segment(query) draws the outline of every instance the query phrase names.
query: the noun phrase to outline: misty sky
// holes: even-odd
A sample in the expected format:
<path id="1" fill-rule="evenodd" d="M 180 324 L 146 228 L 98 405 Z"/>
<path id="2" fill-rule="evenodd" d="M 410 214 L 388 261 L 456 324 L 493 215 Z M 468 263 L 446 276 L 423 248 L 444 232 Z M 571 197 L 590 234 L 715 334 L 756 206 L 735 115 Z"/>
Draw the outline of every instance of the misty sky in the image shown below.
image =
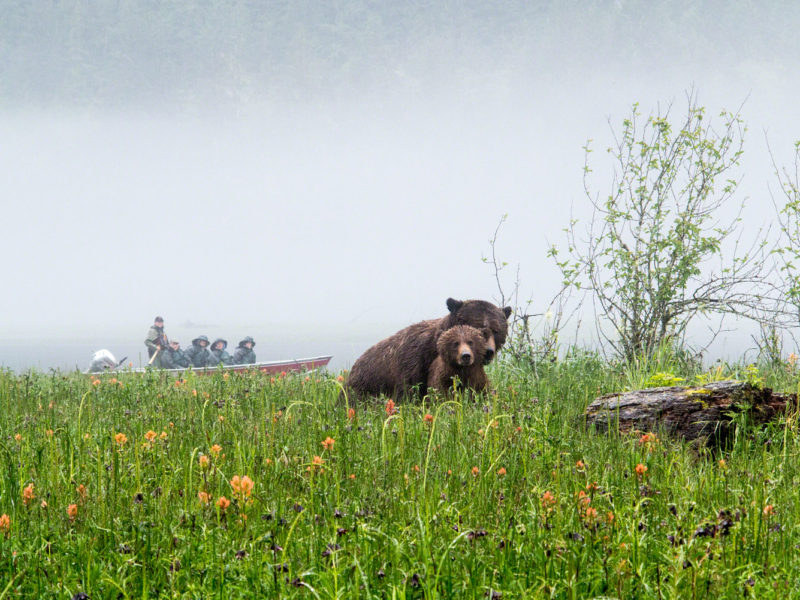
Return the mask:
<path id="1" fill-rule="evenodd" d="M 673 101 L 678 115 L 692 86 L 710 115 L 740 106 L 748 126 L 739 199 L 748 198 L 747 223 L 759 226 L 771 220 L 771 169 L 764 132 L 779 162 L 789 163 L 800 128 L 797 110 L 800 13 L 792 2 L 738 3 L 735 10 L 720 2 L 465 3 L 469 8 L 428 9 L 413 3 L 265 3 L 255 17 L 221 23 L 219 45 L 208 44 L 211 17 L 195 7 L 171 32 L 140 38 L 155 25 L 144 4 L 75 1 L 52 4 L 50 30 L 20 2 L 7 2 L 17 28 L 0 30 L 0 49 L 12 54 L 0 69 L 0 244 L 5 258 L 0 313 L 0 363 L 24 367 L 14 360 L 14 340 L 80 340 L 98 348 L 126 339 L 140 353 L 146 329 L 158 313 L 185 339 L 201 333 L 237 338 L 258 331 L 264 360 L 282 358 L 282 345 L 304 340 L 301 352 L 311 355 L 340 351 L 338 366 L 346 367 L 371 343 L 414 321 L 444 315 L 446 297 L 498 299 L 493 273 L 480 259 L 490 252 L 488 241 L 503 214 L 507 214 L 497 249 L 508 263 L 508 289 L 518 263 L 523 297 L 544 305 L 557 290 L 559 276 L 545 255 L 548 242 L 561 242 L 572 210 L 578 219 L 587 214 L 582 188 L 583 145 L 589 137 L 598 151 L 610 143 L 608 120 L 617 125 L 636 101 L 646 114 Z M 60 28 L 82 23 L 81 35 L 65 55 L 58 43 Z M 596 170 L 598 190 L 607 187 L 611 174 Z M 114 33 L 97 37 L 107 21 L 115 23 Z M 280 4 L 281 21 L 269 20 Z"/>

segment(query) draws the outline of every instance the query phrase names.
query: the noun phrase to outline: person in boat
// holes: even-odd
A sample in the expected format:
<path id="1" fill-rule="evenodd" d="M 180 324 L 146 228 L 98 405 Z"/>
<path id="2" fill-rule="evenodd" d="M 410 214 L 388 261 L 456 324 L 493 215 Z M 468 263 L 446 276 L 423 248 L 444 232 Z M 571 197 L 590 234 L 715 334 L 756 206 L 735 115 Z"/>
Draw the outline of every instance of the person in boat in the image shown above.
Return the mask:
<path id="1" fill-rule="evenodd" d="M 255 343 L 254 338 L 248 336 L 239 342 L 238 346 L 233 355 L 233 364 L 254 364 L 256 361 L 256 356 L 253 350 Z"/>
<path id="2" fill-rule="evenodd" d="M 161 367 L 165 369 L 174 369 L 190 367 L 192 363 L 184 351 L 180 347 L 179 340 L 171 339 L 167 348 L 161 356 Z"/>
<path id="3" fill-rule="evenodd" d="M 192 340 L 192 346 L 187 349 L 184 354 L 189 358 L 193 367 L 206 367 L 213 364 L 211 354 L 208 349 L 209 341 L 206 335 L 202 335 Z"/>
<path id="4" fill-rule="evenodd" d="M 211 345 L 211 356 L 210 366 L 215 366 L 220 364 L 224 365 L 228 365 L 232 364 L 233 360 L 229 353 L 225 350 L 227 346 L 227 341 L 221 338 L 217 338 Z"/>
<path id="5" fill-rule="evenodd" d="M 118 362 L 110 351 L 106 349 L 102 349 L 93 354 L 89 369 L 89 373 L 98 373 L 113 369 L 117 367 L 119 363 Z"/>
<path id="6" fill-rule="evenodd" d="M 156 367 L 161 367 L 160 354 L 165 351 L 168 345 L 168 340 L 164 330 L 164 319 L 160 316 L 156 316 L 153 323 L 148 332 L 145 342 L 148 352 L 149 364 Z"/>

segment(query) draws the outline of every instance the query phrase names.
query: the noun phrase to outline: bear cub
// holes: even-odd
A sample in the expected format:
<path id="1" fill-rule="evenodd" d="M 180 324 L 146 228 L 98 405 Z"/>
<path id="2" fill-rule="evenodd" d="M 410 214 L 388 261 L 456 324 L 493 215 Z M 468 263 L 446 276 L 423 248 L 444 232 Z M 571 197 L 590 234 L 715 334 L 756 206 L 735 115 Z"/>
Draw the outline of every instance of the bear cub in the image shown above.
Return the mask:
<path id="1" fill-rule="evenodd" d="M 445 331 L 439 336 L 436 346 L 438 355 L 430 365 L 429 376 L 427 384 L 429 388 L 435 388 L 442 392 L 452 391 L 454 378 L 458 379 L 462 388 L 483 391 L 487 386 L 488 382 L 484 369 L 484 362 L 487 349 L 487 341 L 491 336 L 491 331 L 487 329 L 482 330 L 466 325 L 458 325 Z"/>

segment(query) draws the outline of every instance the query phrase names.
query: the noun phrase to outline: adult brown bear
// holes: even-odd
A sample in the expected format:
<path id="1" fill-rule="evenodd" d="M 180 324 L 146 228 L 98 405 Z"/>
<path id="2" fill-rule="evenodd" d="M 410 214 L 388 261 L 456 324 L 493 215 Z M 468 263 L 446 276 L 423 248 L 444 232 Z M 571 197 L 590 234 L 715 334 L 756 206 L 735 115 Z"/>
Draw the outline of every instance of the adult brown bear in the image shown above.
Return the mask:
<path id="1" fill-rule="evenodd" d="M 489 329 L 484 358 L 485 363 L 490 362 L 506 341 L 508 326 L 507 320 L 511 313 L 511 307 L 500 308 L 489 302 L 478 300 L 461 301 L 448 298 L 446 302 L 449 314 L 443 318 L 423 321 L 410 326 L 379 342 L 363 353 L 354 363 L 347 380 L 348 389 L 357 395 L 395 395 L 416 389 L 420 395 L 426 395 L 429 369 L 437 355 L 436 342 L 443 332 L 458 325 L 468 325 L 481 330 Z"/>
<path id="2" fill-rule="evenodd" d="M 449 329 L 441 334 L 437 342 L 437 357 L 430 366 L 428 381 L 428 390 L 434 389 L 449 395 L 457 381 L 461 389 L 470 389 L 476 391 L 482 391 L 486 389 L 488 382 L 484 369 L 484 358 L 486 350 L 486 340 L 491 335 L 488 329 L 481 330 L 465 325 L 460 325 Z"/>

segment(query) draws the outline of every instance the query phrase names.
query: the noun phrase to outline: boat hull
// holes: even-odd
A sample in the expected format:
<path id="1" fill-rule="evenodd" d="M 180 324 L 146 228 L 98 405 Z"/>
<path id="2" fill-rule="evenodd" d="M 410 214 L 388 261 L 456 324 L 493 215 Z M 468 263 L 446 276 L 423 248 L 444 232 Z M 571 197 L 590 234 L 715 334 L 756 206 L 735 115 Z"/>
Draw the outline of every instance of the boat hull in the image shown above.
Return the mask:
<path id="1" fill-rule="evenodd" d="M 157 369 L 149 368 L 127 369 L 119 369 L 112 372 L 119 373 L 140 373 L 156 371 L 167 373 L 182 374 L 190 372 L 200 375 L 212 375 L 220 371 L 237 373 L 241 373 L 256 370 L 268 374 L 275 374 L 310 371 L 326 367 L 333 356 L 323 356 L 275 361 L 261 362 L 251 364 L 223 365 L 204 367 L 196 367 L 172 369 Z"/>

